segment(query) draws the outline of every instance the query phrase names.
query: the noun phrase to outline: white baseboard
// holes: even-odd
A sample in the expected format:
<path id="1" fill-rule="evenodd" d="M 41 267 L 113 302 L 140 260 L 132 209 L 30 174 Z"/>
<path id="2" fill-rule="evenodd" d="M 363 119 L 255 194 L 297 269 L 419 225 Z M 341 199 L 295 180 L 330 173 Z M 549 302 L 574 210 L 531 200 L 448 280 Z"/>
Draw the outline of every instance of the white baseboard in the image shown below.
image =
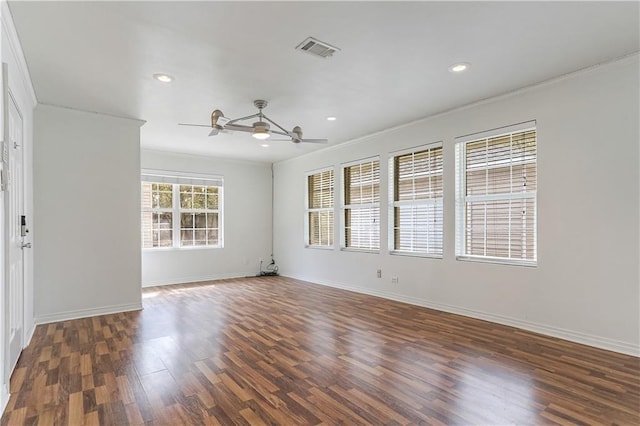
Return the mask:
<path id="1" fill-rule="evenodd" d="M 201 276 L 197 276 L 181 277 L 169 279 L 149 280 L 143 281 L 142 288 L 169 285 L 191 283 L 227 279 L 240 278 L 250 276 L 254 276 L 258 273 L 254 271 L 246 271 L 244 272 L 240 272 L 220 274 L 212 274 Z"/>
<path id="2" fill-rule="evenodd" d="M 620 353 L 640 357 L 640 346 L 627 342 L 556 327 L 485 312 L 444 304 L 423 299 L 394 293 L 340 284 L 324 280 L 310 280 L 306 277 L 299 277 L 291 275 L 286 276 L 307 282 L 346 290 L 410 304 L 487 321 L 538 333 L 545 335 Z"/>
<path id="3" fill-rule="evenodd" d="M 35 331 L 36 325 L 35 321 L 30 324 L 30 325 L 25 334 L 25 339 L 23 343 L 23 348 L 26 348 L 29 344 L 30 343 L 32 338 Z"/>
<path id="4" fill-rule="evenodd" d="M 9 386 L 4 384 L 0 386 L 0 415 L 4 414 L 4 411 L 8 403 L 10 396 L 8 388 L 8 387 Z"/>
<path id="5" fill-rule="evenodd" d="M 10 398 L 10 396 L 8 384 L 0 384 L 0 416 L 3 415 Z M 35 330 L 36 324 L 32 322 L 23 337 L 25 338 L 23 345 L 23 349 L 28 346 Z"/>
<path id="6" fill-rule="evenodd" d="M 61 312 L 53 314 L 42 315 L 35 318 L 35 322 L 37 325 L 41 324 L 83 318 L 109 314 L 139 310 L 143 309 L 141 301 L 135 303 L 106 306 L 97 308 L 83 309 L 71 311 Z"/>

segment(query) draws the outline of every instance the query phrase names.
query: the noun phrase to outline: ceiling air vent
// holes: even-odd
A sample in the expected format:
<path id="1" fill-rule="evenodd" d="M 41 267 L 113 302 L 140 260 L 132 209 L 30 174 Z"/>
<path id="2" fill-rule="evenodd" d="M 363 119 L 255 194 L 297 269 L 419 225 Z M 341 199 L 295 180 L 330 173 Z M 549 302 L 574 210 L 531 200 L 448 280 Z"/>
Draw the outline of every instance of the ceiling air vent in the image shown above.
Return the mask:
<path id="1" fill-rule="evenodd" d="M 311 54 L 317 56 L 324 58 L 331 57 L 335 52 L 341 50 L 328 44 L 318 40 L 312 37 L 309 37 L 306 39 L 296 47 L 296 50 L 300 50 Z"/>

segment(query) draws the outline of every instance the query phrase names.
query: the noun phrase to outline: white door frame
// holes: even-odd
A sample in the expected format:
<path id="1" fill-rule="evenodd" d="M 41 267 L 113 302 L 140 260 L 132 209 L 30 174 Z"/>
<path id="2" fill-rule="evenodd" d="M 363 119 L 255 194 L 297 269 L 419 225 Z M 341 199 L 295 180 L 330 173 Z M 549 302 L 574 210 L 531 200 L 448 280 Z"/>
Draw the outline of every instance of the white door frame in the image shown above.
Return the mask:
<path id="1" fill-rule="evenodd" d="M 4 147 L 8 132 L 7 128 L 8 80 L 7 76 L 8 70 L 8 65 L 3 62 L 2 67 L 0 102 L 0 106 L 2 109 L 2 114 L 0 118 L 0 125 L 2 128 L 0 148 L 0 252 L 0 283 L 2 287 L 0 290 L 0 307 L 3 311 L 0 315 L 0 380 L 1 384 L 0 395 L 0 408 L 3 412 L 9 397 L 9 383 L 6 372 L 6 356 L 7 348 L 5 333 L 5 325 L 7 321 L 7 316 L 5 306 L 5 263 L 6 255 L 5 232 L 5 199 L 6 165 L 4 159 Z"/>
<path id="2" fill-rule="evenodd" d="M 20 216 L 24 214 L 24 123 L 23 116 L 17 103 L 10 90 L 7 90 L 7 111 L 5 117 L 10 118 L 11 110 L 15 109 L 20 126 L 19 133 L 20 141 L 16 141 L 10 133 L 11 119 L 5 122 L 5 133 L 8 137 L 5 144 L 6 156 L 2 153 L 4 160 L 3 166 L 9 170 L 3 174 L 6 179 L 4 197 L 4 255 L 5 259 L 4 284 L 4 313 L 5 376 L 4 380 L 8 383 L 19 356 L 24 346 L 25 320 L 24 280 L 25 276 L 24 271 L 23 239 L 20 227 Z M 10 160 L 16 151 L 20 149 L 19 164 L 14 171 L 9 168 Z M 12 272 L 13 262 L 17 263 L 17 270 L 13 272 L 17 282 L 12 282 Z M 12 341 L 12 325 L 16 326 L 14 336 Z M 15 186 L 12 182 L 16 182 L 19 186 Z M 13 206 L 13 202 L 18 204 Z M 10 210 L 14 206 L 14 211 Z"/>

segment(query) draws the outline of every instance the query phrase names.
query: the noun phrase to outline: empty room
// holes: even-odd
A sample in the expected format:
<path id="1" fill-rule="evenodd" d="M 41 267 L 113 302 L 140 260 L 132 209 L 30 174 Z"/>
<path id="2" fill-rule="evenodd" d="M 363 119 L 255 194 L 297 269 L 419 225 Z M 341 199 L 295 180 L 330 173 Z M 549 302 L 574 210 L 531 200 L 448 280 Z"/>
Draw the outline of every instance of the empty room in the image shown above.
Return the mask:
<path id="1" fill-rule="evenodd" d="M 2 72 L 0 186 L 0 376 L 0 425 L 480 425 L 599 424 L 640 425 L 640 2 L 200 1 L 1 1 L 0 6 Z"/>

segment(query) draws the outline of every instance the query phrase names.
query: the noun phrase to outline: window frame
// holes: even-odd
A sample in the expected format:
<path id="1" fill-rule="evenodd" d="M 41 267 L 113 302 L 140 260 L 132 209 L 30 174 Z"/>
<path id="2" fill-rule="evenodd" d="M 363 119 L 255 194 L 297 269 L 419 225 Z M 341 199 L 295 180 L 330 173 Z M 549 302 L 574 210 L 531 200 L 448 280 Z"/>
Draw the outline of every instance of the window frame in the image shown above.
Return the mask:
<path id="1" fill-rule="evenodd" d="M 141 239 L 141 249 L 145 251 L 195 250 L 220 249 L 224 248 L 224 177 L 217 175 L 198 174 L 182 172 L 142 169 L 141 174 L 140 187 L 142 191 L 142 184 L 147 183 L 172 185 L 172 205 L 171 209 L 160 209 L 172 213 L 172 245 L 164 247 L 143 247 L 144 240 Z M 181 213 L 218 213 L 218 244 L 214 244 L 186 246 L 181 246 Z M 192 209 L 182 208 L 180 204 L 180 187 L 186 185 L 212 187 L 218 187 L 218 209 Z M 146 209 L 141 207 L 141 212 L 150 211 L 154 212 L 159 209 Z M 141 204 L 142 202 L 142 192 L 141 193 Z"/>
<path id="2" fill-rule="evenodd" d="M 389 254 L 401 256 L 433 258 L 436 259 L 442 259 L 444 255 L 445 244 L 444 231 L 444 147 L 443 140 L 397 151 L 391 152 L 388 159 L 388 244 Z M 442 196 L 437 199 L 428 199 L 395 201 L 395 182 L 397 177 L 395 173 L 395 162 L 396 158 L 410 154 L 415 154 L 439 148 L 441 149 L 442 161 L 442 167 L 440 175 L 442 180 Z M 395 207 L 406 206 L 440 206 L 442 221 L 442 237 L 441 244 L 442 250 L 438 253 L 421 250 L 408 251 L 395 249 L 395 230 L 396 226 Z"/>
<path id="3" fill-rule="evenodd" d="M 380 156 L 374 156 L 341 164 L 341 194 L 340 217 L 341 215 L 340 248 L 343 251 L 350 251 L 377 254 L 379 254 L 381 249 L 381 224 L 382 214 L 380 206 L 381 197 L 382 169 L 380 166 Z M 347 191 L 345 186 L 348 181 L 345 176 L 345 172 L 347 168 L 375 162 L 378 163 L 378 202 L 363 204 L 346 204 Z M 378 209 L 378 248 L 364 248 L 349 246 L 346 245 L 347 223 L 346 215 L 348 210 L 364 210 L 369 208 Z"/>
<path id="4" fill-rule="evenodd" d="M 456 180 L 455 191 L 455 203 L 456 215 L 455 232 L 456 236 L 455 243 L 456 260 L 529 267 L 537 267 L 538 260 L 537 255 L 537 203 L 538 137 L 537 124 L 535 120 L 455 138 L 455 176 Z M 466 147 L 468 143 L 502 137 L 532 130 L 536 132 L 535 164 L 536 168 L 536 190 L 522 193 L 505 192 L 490 194 L 467 195 L 467 189 L 466 174 L 467 170 Z M 533 215 L 533 245 L 534 255 L 532 260 L 526 259 L 466 254 L 466 238 L 467 227 L 466 222 L 466 208 L 467 202 L 480 202 L 514 200 L 526 200 L 533 199 L 534 210 Z M 513 165 L 513 161 L 508 164 Z"/>
<path id="5" fill-rule="evenodd" d="M 304 244 L 305 248 L 319 249 L 324 250 L 335 250 L 335 231 L 336 217 L 335 213 L 336 199 L 336 187 L 337 180 L 334 166 L 329 166 L 305 173 L 305 204 L 304 227 L 305 232 L 304 239 Z M 333 175 L 333 184 L 331 189 L 333 193 L 333 201 L 331 207 L 311 208 L 309 206 L 309 178 L 312 176 L 324 173 L 330 171 Z M 311 244 L 310 239 L 310 230 L 309 215 L 313 212 L 329 212 L 329 211 L 333 213 L 333 233 L 331 241 L 331 245 Z"/>

